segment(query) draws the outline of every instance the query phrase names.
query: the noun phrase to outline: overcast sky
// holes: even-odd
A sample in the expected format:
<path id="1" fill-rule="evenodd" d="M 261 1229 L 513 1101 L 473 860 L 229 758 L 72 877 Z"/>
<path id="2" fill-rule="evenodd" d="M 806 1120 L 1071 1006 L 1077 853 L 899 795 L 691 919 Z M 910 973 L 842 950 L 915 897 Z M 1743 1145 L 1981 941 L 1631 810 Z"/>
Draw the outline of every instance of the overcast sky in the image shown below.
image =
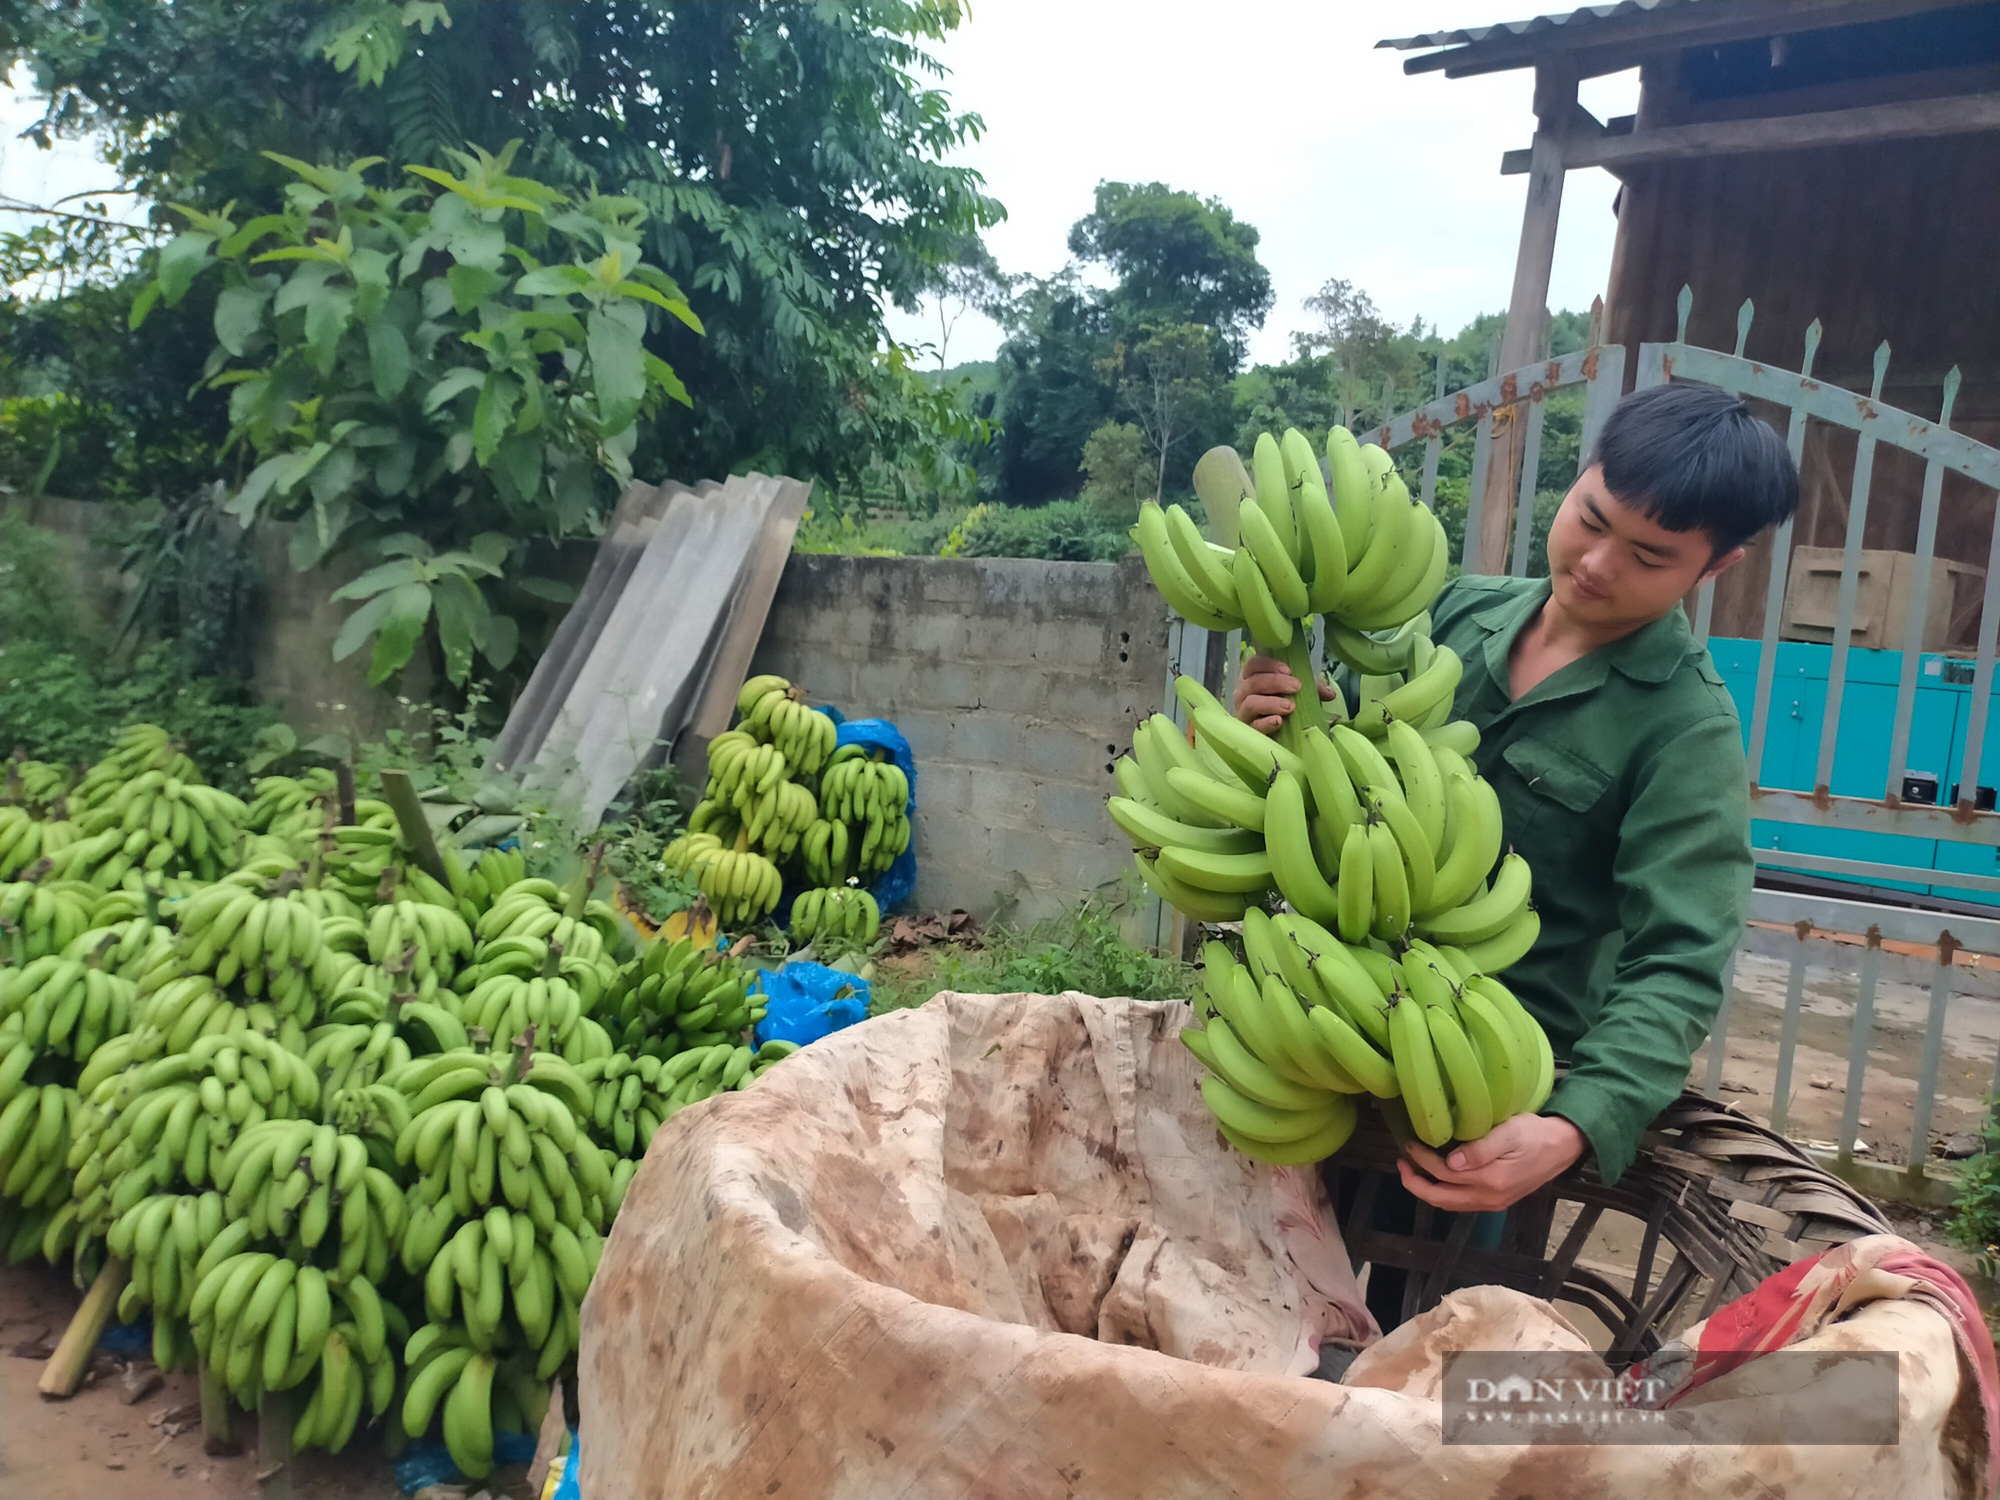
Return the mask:
<path id="1" fill-rule="evenodd" d="M 1379 38 L 1532 15 L 1518 0 L 970 0 L 971 17 L 940 51 L 953 100 L 985 118 L 986 136 L 961 154 L 1010 212 L 988 241 L 1004 270 L 1048 275 L 1065 263 L 1068 227 L 1089 210 L 1098 180 L 1158 181 L 1220 199 L 1263 235 L 1258 253 L 1273 275 L 1276 305 L 1251 350 L 1256 359 L 1282 358 L 1304 317 L 1299 303 L 1330 276 L 1353 280 L 1399 325 L 1420 316 L 1453 332 L 1479 312 L 1505 309 L 1526 181 L 1497 173 L 1501 151 L 1529 143 L 1531 75 L 1520 71 L 1454 81 L 1401 72 L 1402 54 L 1373 46 Z M 1569 173 L 1550 304 L 1585 309 L 1604 286 L 1613 236 L 1612 178 L 1595 169 Z M 114 181 L 83 142 L 44 153 L 17 138 L 38 110 L 23 93 L 0 87 L 0 196 L 40 203 Z M 1602 118 L 1634 109 L 1636 73 L 1586 82 L 1582 101 Z M 999 331 L 972 314 L 951 331 L 950 361 L 990 357 Z M 891 313 L 891 331 L 908 342 L 936 342 L 936 318 Z M 0 209 L 0 228 L 20 222 Z"/>
<path id="2" fill-rule="evenodd" d="M 1374 46 L 1380 38 L 1523 18 L 1538 12 L 1520 0 L 974 0 L 970 0 L 972 17 L 941 50 L 953 100 L 985 118 L 986 137 L 963 153 L 1010 212 L 988 241 L 1005 271 L 1050 274 L 1065 262 L 1068 227 L 1089 210 L 1098 180 L 1155 181 L 1218 198 L 1262 233 L 1259 255 L 1272 274 L 1277 302 L 1251 353 L 1260 360 L 1282 357 L 1304 317 L 1299 303 L 1330 276 L 1355 281 L 1399 324 L 1420 316 L 1453 332 L 1479 312 L 1505 310 L 1527 179 L 1498 175 L 1501 151 L 1530 142 L 1532 76 L 1524 71 L 1457 80 L 1402 73 L 1403 54 Z M 1597 169 L 1569 173 L 1550 305 L 1585 308 L 1604 288 L 1614 231 L 1612 178 Z M 1634 109 L 1637 72 L 1585 83 L 1582 101 L 1602 118 Z M 950 362 L 991 356 L 999 331 L 970 317 L 952 329 Z M 937 341 L 936 318 L 893 316 L 891 326 L 903 339 Z"/>

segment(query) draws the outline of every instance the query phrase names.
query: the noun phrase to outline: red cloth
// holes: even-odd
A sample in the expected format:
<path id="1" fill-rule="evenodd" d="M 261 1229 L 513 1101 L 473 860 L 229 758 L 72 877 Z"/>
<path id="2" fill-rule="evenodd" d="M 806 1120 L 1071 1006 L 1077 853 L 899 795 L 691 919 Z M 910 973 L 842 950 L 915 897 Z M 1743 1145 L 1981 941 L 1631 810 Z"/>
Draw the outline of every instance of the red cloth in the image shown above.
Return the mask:
<path id="1" fill-rule="evenodd" d="M 1698 1328 L 1695 1347 L 1670 1343 L 1633 1374 L 1656 1374 L 1675 1381 L 1661 1405 L 1671 1405 L 1708 1381 L 1734 1370 L 1756 1355 L 1798 1342 L 1868 1301 L 1897 1297 L 1920 1300 L 1938 1311 L 1952 1327 L 1958 1347 L 1977 1380 L 1986 1424 L 1988 1462 L 1983 1489 L 1990 1494 L 2000 1473 L 2000 1362 L 1981 1308 L 1963 1277 L 1915 1244 L 1894 1236 L 1875 1234 L 1801 1260 L 1767 1278 L 1750 1293 L 1724 1306 Z"/>

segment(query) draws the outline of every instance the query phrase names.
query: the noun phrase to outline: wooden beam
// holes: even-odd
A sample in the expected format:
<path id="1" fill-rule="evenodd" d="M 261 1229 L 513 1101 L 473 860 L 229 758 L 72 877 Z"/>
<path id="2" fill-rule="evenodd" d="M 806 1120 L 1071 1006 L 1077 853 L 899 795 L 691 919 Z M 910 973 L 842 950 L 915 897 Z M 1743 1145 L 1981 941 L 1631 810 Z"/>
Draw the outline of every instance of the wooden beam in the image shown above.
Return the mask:
<path id="1" fill-rule="evenodd" d="M 1577 109 L 1577 76 L 1558 58 L 1537 66 L 1534 108 L 1538 123 L 1510 301 L 1498 358 L 1499 372 L 1515 370 L 1535 359 L 1540 353 L 1566 167 L 1566 152 Z M 1514 408 L 1501 408 L 1494 416 L 1494 441 L 1482 494 L 1472 499 L 1481 507 L 1477 551 L 1471 571 L 1495 576 L 1505 572 L 1513 497 L 1521 459 L 1520 431 Z"/>
<path id="2" fill-rule="evenodd" d="M 1648 162 L 1987 132 L 2000 130 L 2000 92 L 1783 116 L 1664 127 L 1618 135 L 1572 138 L 1563 157 L 1568 168 L 1599 166 L 1612 170 Z M 1531 170 L 1533 148 L 1504 153 L 1501 174 L 1518 175 Z"/>
<path id="3" fill-rule="evenodd" d="M 1608 20 L 1589 20 L 1482 39 L 1405 60 L 1405 73 L 1442 71 L 1452 79 L 1536 65 L 1557 55 L 1567 54 L 1581 79 L 1624 70 L 1661 51 L 1892 19 L 1953 7 L 1964 0 L 1739 0 L 1734 4 L 1677 7 L 1670 11 L 1653 10 Z"/>

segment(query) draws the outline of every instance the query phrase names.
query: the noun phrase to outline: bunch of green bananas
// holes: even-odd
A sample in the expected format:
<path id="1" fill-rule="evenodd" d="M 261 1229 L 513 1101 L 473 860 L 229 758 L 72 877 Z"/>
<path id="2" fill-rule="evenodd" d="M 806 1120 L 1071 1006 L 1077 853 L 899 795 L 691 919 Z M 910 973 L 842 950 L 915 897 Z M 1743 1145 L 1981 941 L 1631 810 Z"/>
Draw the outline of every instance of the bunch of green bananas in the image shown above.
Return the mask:
<path id="1" fill-rule="evenodd" d="M 29 1208 L 57 1204 L 72 1195 L 72 1183 L 67 1164 L 82 1107 L 76 1090 L 56 1082 L 39 1085 L 19 1086 L 0 1111 L 0 1196 Z"/>
<path id="2" fill-rule="evenodd" d="M 858 887 L 841 886 L 810 889 L 799 894 L 792 907 L 789 929 L 793 942 L 800 946 L 821 939 L 836 940 L 865 947 L 876 941 L 880 927 L 880 908 L 873 895 Z"/>
<path id="3" fill-rule="evenodd" d="M 848 825 L 840 820 L 821 818 L 809 827 L 801 840 L 801 857 L 806 876 L 815 886 L 832 887 L 844 885 L 857 874 L 859 842 L 851 836 Z"/>
<path id="4" fill-rule="evenodd" d="M 797 847 L 800 836 L 818 818 L 818 806 L 810 787 L 791 779 L 791 765 L 778 745 L 761 743 L 740 727 L 718 736 L 708 747 L 710 773 L 703 799 L 689 816 L 690 832 L 712 832 L 730 843 L 739 829 L 749 845 L 760 848 L 773 859 L 787 858 Z"/>
<path id="5" fill-rule="evenodd" d="M 78 1240 L 75 1201 L 65 1198 L 62 1202 L 29 1207 L 0 1196 L 0 1255 L 9 1265 L 18 1266 L 39 1256 L 54 1265 L 69 1253 Z"/>
<path id="6" fill-rule="evenodd" d="M 1241 545 L 1231 549 L 1207 542 L 1184 509 L 1146 504 L 1133 531 L 1155 584 L 1170 606 L 1192 623 L 1220 631 L 1245 629 L 1260 649 L 1282 654 L 1303 643 L 1300 622 L 1315 614 L 1365 631 L 1397 626 L 1426 609 L 1443 582 L 1449 559 L 1443 528 L 1430 510 L 1410 497 L 1385 450 L 1359 447 L 1347 429 L 1336 427 L 1329 432 L 1324 473 L 1308 439 L 1292 428 L 1280 440 L 1262 433 L 1255 444 L 1250 486 L 1238 496 L 1237 525 Z"/>
<path id="7" fill-rule="evenodd" d="M 501 938 L 481 947 L 481 980 L 457 1005 L 463 1023 L 497 1040 L 513 1039 L 533 1024 L 537 1036 L 560 1043 L 571 1035 L 581 1018 L 594 1008 L 603 982 L 595 966 L 583 960 L 567 958 L 560 945 L 532 937 Z"/>
<path id="8" fill-rule="evenodd" d="M 321 841 L 324 881 L 360 906 L 374 905 L 384 876 L 405 877 L 409 869 L 409 850 L 402 844 L 394 812 L 385 801 L 358 797 L 355 806 L 356 823 L 336 827 Z"/>
<path id="9" fill-rule="evenodd" d="M 1379 744 L 1347 724 L 1303 730 L 1296 752 L 1238 722 L 1192 678 L 1175 684 L 1195 729 L 1192 747 L 1162 715 L 1140 727 L 1132 758 L 1117 770 L 1127 795 L 1112 799 L 1111 815 L 1135 842 L 1146 881 L 1170 903 L 1204 920 L 1235 920 L 1274 889 L 1294 910 L 1334 928 L 1349 942 L 1401 940 L 1412 933 L 1463 948 L 1481 971 L 1498 972 L 1525 954 L 1539 933 L 1528 866 L 1517 854 L 1503 855 L 1498 797 L 1453 742 L 1476 748 L 1476 732 L 1460 721 L 1426 733 L 1392 714 Z"/>
<path id="10" fill-rule="evenodd" d="M 299 777 L 271 776 L 258 779 L 253 788 L 253 799 L 246 809 L 242 824 L 247 831 L 277 836 L 288 840 L 316 837 L 329 823 L 326 813 L 337 793 L 337 777 L 332 770 L 316 766 Z"/>
<path id="11" fill-rule="evenodd" d="M 365 1274 L 378 1283 L 386 1275 L 393 1245 L 400 1242 L 407 1215 L 402 1187 L 371 1158 L 370 1140 L 393 1141 L 392 1127 L 407 1117 L 407 1107 L 400 1112 L 385 1110 L 366 1117 L 381 1133 L 373 1137 L 310 1120 L 267 1120 L 243 1129 L 220 1162 L 213 1183 L 225 1196 L 231 1223 L 227 1232 L 245 1245 L 267 1238 L 295 1240 L 300 1257 L 309 1257 L 323 1245 L 337 1247 L 337 1270 L 343 1275 Z"/>
<path id="12" fill-rule="evenodd" d="M 59 880 L 35 881 L 24 880 L 0 884 L 0 959 L 17 966 L 46 955 L 62 953 L 91 928 L 93 910 L 102 893 L 85 883 Z"/>
<path id="13" fill-rule="evenodd" d="M 594 964 L 620 939 L 616 912 L 607 903 L 594 899 L 583 903 L 579 912 L 571 913 L 565 892 L 546 879 L 524 879 L 506 887 L 476 922 L 474 932 L 481 943 L 508 936 L 542 939 L 559 946 L 565 954 Z"/>
<path id="14" fill-rule="evenodd" d="M 458 960 L 472 956 L 474 945 L 472 930 L 454 906 L 439 905 L 427 900 L 400 899 L 378 905 L 368 915 L 366 925 L 368 958 L 377 964 L 388 965 L 407 956 L 410 961 L 407 972 L 419 983 L 449 984 L 459 967 Z"/>
<path id="15" fill-rule="evenodd" d="M 60 765 L 28 759 L 24 753 L 18 751 L 4 762 L 5 772 L 0 777 L 0 804 L 12 804 L 38 816 L 46 816 L 55 804 L 67 796 L 73 783 L 70 769 Z"/>
<path id="16" fill-rule="evenodd" d="M 607 1024 L 619 1035 L 619 1051 L 635 1055 L 646 1053 L 663 1058 L 681 1050 L 721 1042 L 761 1019 L 762 1010 L 750 994 L 743 965 L 685 940 L 674 942 L 659 940 L 649 945 L 640 957 L 620 968 L 607 992 L 603 1010 Z"/>
<path id="17" fill-rule="evenodd" d="M 241 1250 L 216 1256 L 219 1240 L 203 1255 L 188 1309 L 192 1345 L 244 1407 L 255 1408 L 262 1391 L 294 1389 L 318 1374 L 314 1392 L 298 1413 L 292 1436 L 293 1452 L 315 1445 L 337 1453 L 353 1435 L 364 1399 L 377 1417 L 390 1410 L 398 1379 L 392 1348 L 407 1334 L 407 1321 L 393 1303 L 381 1297 L 369 1278 L 333 1274 L 270 1252 Z"/>
<path id="18" fill-rule="evenodd" d="M 736 728 L 779 750 L 792 777 L 815 776 L 834 751 L 838 731 L 831 717 L 805 705 L 803 693 L 783 677 L 764 675 L 747 680 L 737 697 L 739 722 Z"/>
<path id="19" fill-rule="evenodd" d="M 1210 1072 L 1201 1089 L 1226 1138 L 1247 1154 L 1271 1162 L 1309 1163 L 1336 1151 L 1353 1128 L 1352 1096 L 1374 1095 L 1396 1125 L 1433 1146 L 1479 1138 L 1505 1117 L 1539 1108 L 1553 1084 L 1553 1054 L 1540 1027 L 1498 979 L 1479 973 L 1460 952 L 1414 940 L 1398 960 L 1372 945 L 1346 943 L 1310 918 L 1250 908 L 1243 921 L 1244 963 L 1215 941 L 1204 950 L 1203 1026 L 1183 1032 L 1183 1039 Z"/>
<path id="20" fill-rule="evenodd" d="M 367 1107 L 347 1127 L 360 1130 L 359 1118 L 381 1114 L 382 1104 L 371 1095 L 381 1077 L 404 1066 L 414 1054 L 404 1033 L 418 1036 L 432 1051 L 467 1045 L 463 1027 L 442 1007 L 412 1000 L 401 1003 L 393 1020 L 386 1018 L 369 1023 L 327 1023 L 308 1033 L 303 1057 L 322 1082 L 322 1092 L 329 1102 L 329 1110 L 340 1123 L 341 1100 L 366 1101 Z M 387 1090 L 390 1140 L 400 1128 L 406 1111 L 393 1108 L 400 1095 Z"/>
<path id="21" fill-rule="evenodd" d="M 550 1347 L 573 1325 L 559 1303 L 580 1301 L 594 1265 L 601 1229 L 609 1222 L 613 1189 L 608 1155 L 582 1130 L 582 1109 L 594 1101 L 587 1082 L 559 1058 L 539 1053 L 510 1080 L 516 1062 L 468 1052 L 413 1062 L 392 1080 L 411 1097 L 412 1116 L 395 1141 L 396 1160 L 422 1174 L 408 1193 L 411 1209 L 399 1253 L 404 1270 L 423 1277 L 426 1307 L 435 1322 L 449 1321 L 456 1303 L 475 1347 L 489 1350 L 505 1339 L 503 1316 L 510 1305 L 527 1346 L 540 1351 L 550 1373 L 575 1346 Z"/>
<path id="22" fill-rule="evenodd" d="M 732 845 L 725 846 L 717 835 L 704 830 L 680 835 L 662 854 L 665 867 L 690 872 L 723 928 L 738 928 L 751 925 L 774 909 L 782 895 L 783 879 L 775 863 L 747 847 L 747 838 L 739 833 Z"/>
<path id="23" fill-rule="evenodd" d="M 182 945 L 181 974 L 212 974 L 219 986 L 236 986 L 253 999 L 269 994 L 276 1008 L 309 1024 L 320 1006 L 313 979 L 323 947 L 324 925 L 319 906 L 281 881 L 268 896 L 260 881 L 207 885 L 184 903 L 177 912 Z"/>
<path id="24" fill-rule="evenodd" d="M 483 849 L 456 882 L 461 896 L 472 903 L 477 913 L 483 914 L 509 889 L 527 879 L 525 854 L 517 847 L 509 850 L 491 848 Z"/>
<path id="25" fill-rule="evenodd" d="M 145 724 L 126 726 L 114 738 L 110 751 L 86 772 L 67 797 L 74 811 L 92 810 L 116 797 L 128 783 L 154 770 L 186 782 L 200 782 L 200 771 L 162 727 Z"/>
<path id="26" fill-rule="evenodd" d="M 40 860 L 49 859 L 50 867 L 81 836 L 75 824 L 59 817 L 39 821 L 27 810 L 18 806 L 0 806 L 0 880 L 9 880 L 36 867 Z"/>
<path id="27" fill-rule="evenodd" d="M 539 1377 L 522 1357 L 501 1355 L 476 1348 L 468 1332 L 456 1325 L 431 1321 L 408 1340 L 404 1354 L 408 1380 L 400 1416 L 403 1431 L 413 1437 L 423 1436 L 441 1409 L 442 1436 L 455 1465 L 472 1480 L 482 1479 L 492 1471 L 494 1432 L 538 1433 L 550 1400 L 547 1377 Z M 574 1319 L 574 1306 L 565 1303 L 564 1322 Z M 568 1346 L 575 1347 L 574 1329 L 569 1329 Z"/>
<path id="28" fill-rule="evenodd" d="M 629 1182 L 632 1159 L 644 1154 L 656 1129 L 680 1109 L 723 1092 L 746 1089 L 767 1070 L 798 1049 L 795 1043 L 773 1039 L 753 1048 L 746 1043 L 727 1041 L 691 1047 L 664 1059 L 646 1055 L 635 1058 L 622 1054 L 578 1069 L 587 1082 L 595 1085 L 594 1107 L 589 1121 L 598 1139 L 608 1143 L 623 1161 L 613 1170 L 611 1212 L 615 1214 Z"/>
<path id="29" fill-rule="evenodd" d="M 20 1037 L 28 1046 L 68 1056 L 80 1064 L 88 1061 L 102 1043 L 129 1030 L 137 998 L 137 985 L 102 968 L 102 950 L 85 958 L 45 956 L 17 969 L 0 969 L 0 1025 L 8 1025 L 18 1016 Z M 108 949 L 111 939 L 104 938 L 101 949 Z"/>
<path id="30" fill-rule="evenodd" d="M 836 751 L 821 779 L 820 802 L 825 817 L 848 825 L 851 838 L 859 829 L 859 841 L 854 850 L 855 874 L 866 881 L 886 872 L 908 845 L 911 832 L 907 814 L 910 801 L 909 781 L 901 769 L 882 752 L 872 753 L 861 745 L 847 745 Z"/>
<path id="31" fill-rule="evenodd" d="M 144 897 L 123 889 L 103 894 L 91 907 L 91 926 L 62 950 L 64 958 L 94 959 L 116 976 L 137 982 L 157 965 L 167 962 L 175 948 L 172 928 L 159 916 L 157 899 L 149 893 Z"/>
<path id="32" fill-rule="evenodd" d="M 106 1054 L 120 1049 L 118 1041 L 105 1045 L 78 1081 L 85 1100 L 68 1156 L 84 1224 L 105 1226 L 146 1196 L 180 1180 L 197 1189 L 217 1182 L 229 1152 L 244 1132 L 266 1120 L 297 1120 L 315 1115 L 322 1095 L 318 1078 L 299 1054 L 278 1040 L 248 1027 L 198 1036 L 184 1051 L 167 1053 L 98 1077 L 95 1070 Z"/>
<path id="33" fill-rule="evenodd" d="M 123 784 L 76 820 L 80 837 L 53 859 L 53 872 L 64 878 L 86 878 L 102 889 L 114 889 L 135 873 L 189 874 L 210 881 L 233 866 L 242 842 L 242 820 L 246 810 L 240 800 L 218 788 L 152 769 Z"/>

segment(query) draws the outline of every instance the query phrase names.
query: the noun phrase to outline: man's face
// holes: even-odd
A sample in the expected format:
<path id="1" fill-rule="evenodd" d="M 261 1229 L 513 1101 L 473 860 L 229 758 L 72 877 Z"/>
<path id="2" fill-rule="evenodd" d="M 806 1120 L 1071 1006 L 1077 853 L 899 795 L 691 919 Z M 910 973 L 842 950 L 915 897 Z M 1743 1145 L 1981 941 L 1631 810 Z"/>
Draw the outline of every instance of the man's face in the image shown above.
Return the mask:
<path id="1" fill-rule="evenodd" d="M 1576 622 L 1604 629 L 1633 629 L 1660 618 L 1702 579 L 1721 572 L 1743 556 L 1742 547 L 1712 557 L 1712 540 L 1706 532 L 1672 532 L 1616 499 L 1605 486 L 1599 467 L 1585 469 L 1564 499 L 1547 538 L 1552 590 L 1558 606 Z"/>

